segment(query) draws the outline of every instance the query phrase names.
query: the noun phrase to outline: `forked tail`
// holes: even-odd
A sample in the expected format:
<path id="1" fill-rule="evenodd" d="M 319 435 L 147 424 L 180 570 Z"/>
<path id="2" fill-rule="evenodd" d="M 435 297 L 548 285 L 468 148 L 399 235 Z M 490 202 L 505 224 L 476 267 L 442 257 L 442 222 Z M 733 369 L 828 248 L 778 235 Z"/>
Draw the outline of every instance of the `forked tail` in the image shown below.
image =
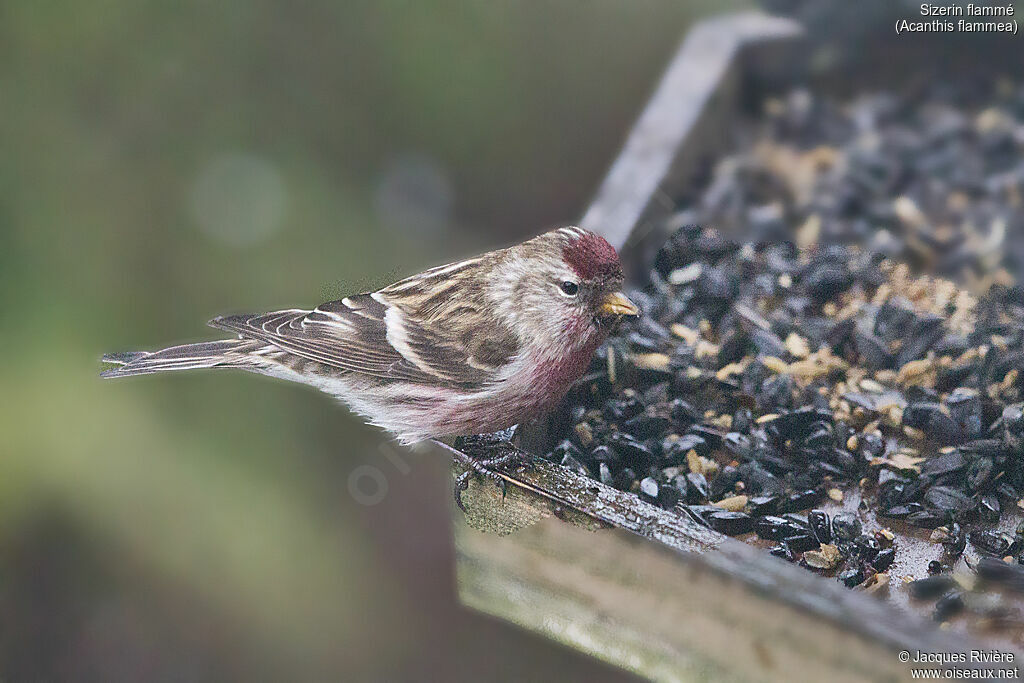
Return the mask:
<path id="1" fill-rule="evenodd" d="M 103 362 L 118 364 L 121 366 L 103 371 L 100 376 L 106 378 L 113 378 L 175 370 L 182 370 L 221 367 L 244 367 L 250 365 L 247 354 L 259 345 L 250 340 L 230 339 L 180 345 L 153 352 L 140 351 L 105 354 L 102 358 Z"/>

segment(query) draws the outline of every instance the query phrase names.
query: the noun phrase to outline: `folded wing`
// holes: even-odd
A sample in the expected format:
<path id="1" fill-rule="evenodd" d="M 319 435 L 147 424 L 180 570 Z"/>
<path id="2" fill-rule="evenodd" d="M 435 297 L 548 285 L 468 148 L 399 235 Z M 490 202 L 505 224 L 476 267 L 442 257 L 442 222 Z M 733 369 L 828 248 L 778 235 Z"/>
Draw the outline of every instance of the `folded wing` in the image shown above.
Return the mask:
<path id="1" fill-rule="evenodd" d="M 494 380 L 501 364 L 479 362 L 474 356 L 476 342 L 461 342 L 443 332 L 426 328 L 400 307 L 391 304 L 383 293 L 356 295 L 323 304 L 311 311 L 292 309 L 262 314 L 224 316 L 211 320 L 209 325 L 270 344 L 286 352 L 339 369 L 386 379 L 426 384 L 440 384 L 467 389 L 478 388 Z"/>

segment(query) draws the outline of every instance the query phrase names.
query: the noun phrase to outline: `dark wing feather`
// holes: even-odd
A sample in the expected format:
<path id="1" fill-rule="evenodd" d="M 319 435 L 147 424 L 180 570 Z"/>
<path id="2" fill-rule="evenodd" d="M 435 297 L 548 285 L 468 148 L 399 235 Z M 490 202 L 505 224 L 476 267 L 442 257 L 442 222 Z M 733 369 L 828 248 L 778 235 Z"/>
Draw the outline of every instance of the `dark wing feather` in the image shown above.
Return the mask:
<path id="1" fill-rule="evenodd" d="M 263 314 L 226 316 L 209 321 L 212 326 L 271 344 L 289 353 L 336 368 L 381 378 L 427 384 L 446 383 L 468 388 L 479 387 L 493 378 L 495 369 L 471 362 L 472 351 L 461 344 L 419 324 L 402 310 L 382 302 L 367 293 L 324 304 L 311 311 L 293 309 Z M 399 339 L 399 349 L 389 341 L 389 327 L 393 339 Z"/>

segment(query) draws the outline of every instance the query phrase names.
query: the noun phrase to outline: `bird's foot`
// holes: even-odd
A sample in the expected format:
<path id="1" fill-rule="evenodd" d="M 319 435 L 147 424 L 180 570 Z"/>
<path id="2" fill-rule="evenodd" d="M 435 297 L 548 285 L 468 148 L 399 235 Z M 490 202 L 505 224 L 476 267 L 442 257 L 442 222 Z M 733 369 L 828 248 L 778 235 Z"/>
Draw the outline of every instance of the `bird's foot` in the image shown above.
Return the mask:
<path id="1" fill-rule="evenodd" d="M 460 494 L 468 488 L 470 478 L 475 475 L 492 480 L 505 497 L 507 488 L 506 481 L 498 471 L 532 466 L 533 462 L 532 456 L 516 448 L 511 441 L 514 436 L 516 427 L 501 432 L 457 438 L 453 452 L 453 458 L 463 464 L 467 469 L 456 479 L 453 491 L 456 503 L 462 511 L 467 512 Z"/>

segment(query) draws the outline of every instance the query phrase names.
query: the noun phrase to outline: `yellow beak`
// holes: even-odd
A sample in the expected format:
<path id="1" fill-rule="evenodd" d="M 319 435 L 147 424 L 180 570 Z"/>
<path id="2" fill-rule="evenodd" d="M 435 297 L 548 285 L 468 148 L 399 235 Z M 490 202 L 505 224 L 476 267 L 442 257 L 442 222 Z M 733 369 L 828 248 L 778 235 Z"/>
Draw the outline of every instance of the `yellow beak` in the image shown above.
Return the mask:
<path id="1" fill-rule="evenodd" d="M 620 292 L 616 292 L 607 295 L 599 308 L 599 313 L 604 316 L 619 315 L 638 316 L 640 311 L 625 295 Z"/>

